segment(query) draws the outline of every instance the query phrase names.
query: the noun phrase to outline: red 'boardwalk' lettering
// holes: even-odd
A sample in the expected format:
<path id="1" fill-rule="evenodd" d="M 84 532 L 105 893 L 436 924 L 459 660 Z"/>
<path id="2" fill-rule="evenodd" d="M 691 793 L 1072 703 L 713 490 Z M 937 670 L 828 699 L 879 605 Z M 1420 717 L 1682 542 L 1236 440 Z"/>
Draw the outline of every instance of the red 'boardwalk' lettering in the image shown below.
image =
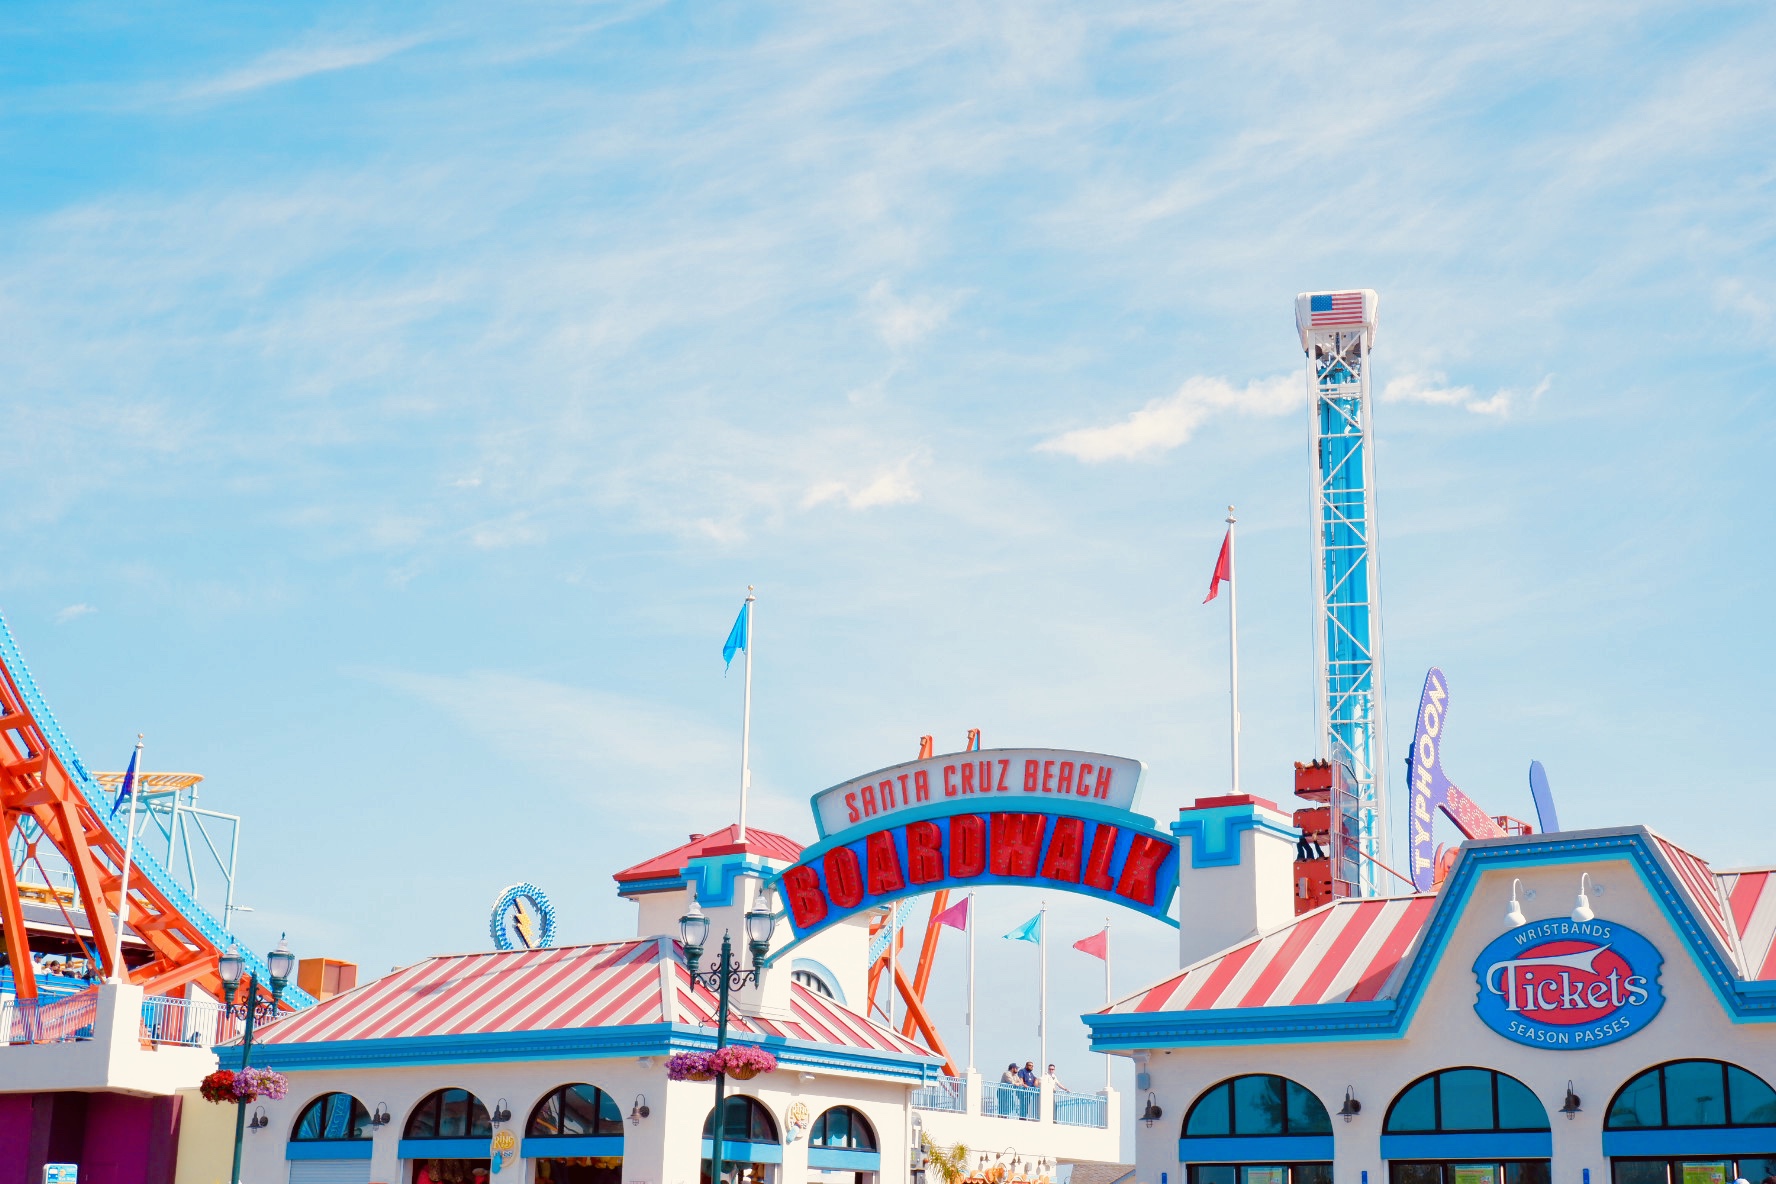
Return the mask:
<path id="1" fill-rule="evenodd" d="M 802 934 L 842 918 L 870 901 L 880 902 L 935 885 L 950 886 L 984 878 L 1038 882 L 1115 897 L 1148 912 L 1164 908 L 1176 883 L 1177 846 L 1159 834 L 1089 818 L 1029 810 L 960 814 L 884 827 L 784 872 L 780 886 L 795 928 Z M 1099 778 L 1071 762 L 1057 761 L 1026 767 L 1025 793 L 1051 792 L 1095 793 Z M 977 765 L 959 765 L 953 779 L 946 769 L 945 791 L 980 793 L 988 775 L 1000 772 L 987 761 Z M 895 782 L 877 782 L 877 792 L 901 792 Z"/>

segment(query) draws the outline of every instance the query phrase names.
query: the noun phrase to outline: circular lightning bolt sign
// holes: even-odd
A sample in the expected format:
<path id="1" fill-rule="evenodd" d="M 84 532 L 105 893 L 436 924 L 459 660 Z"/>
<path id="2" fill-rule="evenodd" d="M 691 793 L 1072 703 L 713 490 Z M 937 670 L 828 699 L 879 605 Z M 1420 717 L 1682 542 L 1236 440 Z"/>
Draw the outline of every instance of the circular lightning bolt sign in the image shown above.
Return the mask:
<path id="1" fill-rule="evenodd" d="M 490 918 L 490 932 L 495 948 L 502 951 L 545 948 L 554 945 L 556 933 L 556 915 L 552 904 L 545 893 L 535 885 L 525 882 L 512 885 L 502 892 L 495 905 Z"/>

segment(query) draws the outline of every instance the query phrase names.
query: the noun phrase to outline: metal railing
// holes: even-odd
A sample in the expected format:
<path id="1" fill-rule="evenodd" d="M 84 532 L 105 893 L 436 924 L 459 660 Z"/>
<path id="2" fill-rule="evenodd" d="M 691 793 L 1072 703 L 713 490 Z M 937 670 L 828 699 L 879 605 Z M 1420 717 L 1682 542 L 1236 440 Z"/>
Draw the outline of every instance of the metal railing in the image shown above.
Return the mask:
<path id="1" fill-rule="evenodd" d="M 144 997 L 141 1018 L 141 1039 L 154 1044 L 178 1044 L 202 1047 L 212 1047 L 223 1042 L 226 1033 L 232 1034 L 233 1020 L 221 1004 L 205 999 L 183 999 L 160 996 Z"/>
<path id="2" fill-rule="evenodd" d="M 1101 1094 L 1091 1095 L 1057 1091 L 1054 1096 L 1054 1120 L 1056 1124 L 1102 1128 L 1107 1127 L 1107 1098 Z"/>
<path id="3" fill-rule="evenodd" d="M 1035 1122 L 1040 1120 L 1040 1088 L 1002 1083 L 983 1085 L 982 1114 Z"/>
<path id="4" fill-rule="evenodd" d="M 912 1105 L 917 1109 L 965 1113 L 967 1109 L 967 1083 L 964 1079 L 940 1077 L 935 1084 L 920 1087 L 913 1092 Z"/>
<path id="5" fill-rule="evenodd" d="M 92 1039 L 97 1010 L 97 989 L 89 988 L 76 994 L 50 1000 L 9 1000 L 4 1009 L 6 1043 L 11 1044 L 51 1043 Z"/>

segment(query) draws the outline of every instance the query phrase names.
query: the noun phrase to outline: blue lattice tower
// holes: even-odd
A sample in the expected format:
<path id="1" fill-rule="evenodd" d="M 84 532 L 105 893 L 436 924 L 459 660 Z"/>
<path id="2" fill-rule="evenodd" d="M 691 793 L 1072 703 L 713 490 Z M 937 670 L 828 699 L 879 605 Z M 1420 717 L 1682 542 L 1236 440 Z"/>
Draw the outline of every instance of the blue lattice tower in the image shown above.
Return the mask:
<path id="1" fill-rule="evenodd" d="M 1297 325 L 1307 361 L 1313 467 L 1313 545 L 1316 603 L 1317 722 L 1321 757 L 1348 762 L 1359 822 L 1360 892 L 1375 895 L 1382 875 L 1375 861 L 1388 861 L 1388 791 L 1381 646 L 1380 588 L 1376 557 L 1372 406 L 1369 365 L 1379 299 L 1373 290 L 1300 294 L 1296 300 Z"/>

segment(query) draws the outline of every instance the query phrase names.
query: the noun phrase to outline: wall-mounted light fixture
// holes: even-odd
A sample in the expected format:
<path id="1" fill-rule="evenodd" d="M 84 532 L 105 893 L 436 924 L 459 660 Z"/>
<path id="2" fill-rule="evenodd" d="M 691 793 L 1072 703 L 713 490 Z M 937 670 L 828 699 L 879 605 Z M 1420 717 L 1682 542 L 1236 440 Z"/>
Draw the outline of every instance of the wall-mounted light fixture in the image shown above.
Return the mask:
<path id="1" fill-rule="evenodd" d="M 1347 1086 L 1345 1098 L 1338 1115 L 1348 1123 L 1360 1112 L 1362 1108 L 1360 1101 L 1354 1097 L 1354 1087 Z"/>
<path id="2" fill-rule="evenodd" d="M 248 1124 L 248 1129 L 255 1132 L 263 1129 L 269 1125 L 269 1120 L 263 1108 L 256 1108 Z"/>
<path id="3" fill-rule="evenodd" d="M 1575 1091 L 1573 1082 L 1569 1079 L 1563 1104 L 1559 1112 L 1565 1115 L 1570 1121 L 1578 1114 L 1582 1112 L 1581 1105 L 1581 1100 Z"/>
<path id="4" fill-rule="evenodd" d="M 491 1116 L 491 1122 L 502 1123 L 510 1121 L 511 1113 L 504 1098 L 500 1098 L 496 1102 L 495 1108 Z"/>
<path id="5" fill-rule="evenodd" d="M 1519 898 L 1521 883 L 1520 879 L 1514 878 L 1512 884 L 1512 893 L 1505 919 L 1508 925 L 1513 928 L 1520 927 L 1527 923 Z"/>
<path id="6" fill-rule="evenodd" d="M 1589 882 L 1588 873 L 1582 873 L 1581 884 L 1572 915 L 1573 921 L 1582 923 L 1591 921 L 1595 918 L 1595 914 L 1590 905 L 1588 894 Z"/>
<path id="7" fill-rule="evenodd" d="M 1140 1118 L 1149 1129 L 1163 1116 L 1163 1111 L 1157 1103 L 1154 1095 L 1149 1092 L 1146 1104 Z"/>
<path id="8" fill-rule="evenodd" d="M 633 1102 L 629 1116 L 629 1120 L 632 1126 L 639 1126 L 641 1120 L 650 1116 L 651 1112 L 644 1094 L 637 1094 Z"/>
<path id="9" fill-rule="evenodd" d="M 379 1102 L 370 1119 L 371 1125 L 379 1128 L 386 1125 L 391 1121 L 391 1117 L 384 1103 Z"/>

